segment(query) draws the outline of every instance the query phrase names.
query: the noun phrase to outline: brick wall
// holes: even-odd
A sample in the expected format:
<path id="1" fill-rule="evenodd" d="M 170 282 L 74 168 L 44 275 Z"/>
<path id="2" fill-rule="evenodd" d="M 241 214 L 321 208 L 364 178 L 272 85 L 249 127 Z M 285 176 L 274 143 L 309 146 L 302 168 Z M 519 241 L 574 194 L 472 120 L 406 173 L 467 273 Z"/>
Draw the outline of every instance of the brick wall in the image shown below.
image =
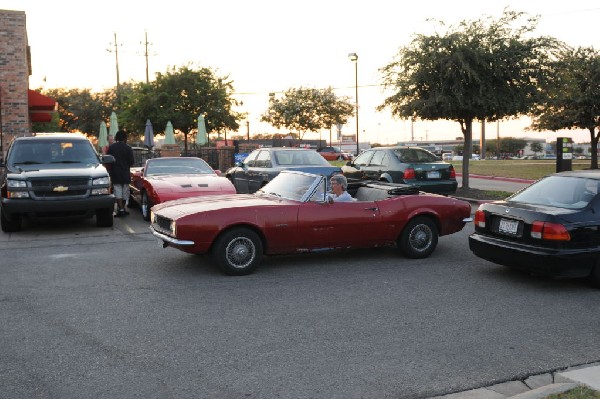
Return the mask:
<path id="1" fill-rule="evenodd" d="M 30 63 L 26 24 L 26 14 L 22 11 L 0 10 L 0 115 L 2 138 L 2 151 L 6 151 L 6 146 L 14 136 L 30 135 L 30 130 L 28 107 L 28 95 L 30 68 Z"/>

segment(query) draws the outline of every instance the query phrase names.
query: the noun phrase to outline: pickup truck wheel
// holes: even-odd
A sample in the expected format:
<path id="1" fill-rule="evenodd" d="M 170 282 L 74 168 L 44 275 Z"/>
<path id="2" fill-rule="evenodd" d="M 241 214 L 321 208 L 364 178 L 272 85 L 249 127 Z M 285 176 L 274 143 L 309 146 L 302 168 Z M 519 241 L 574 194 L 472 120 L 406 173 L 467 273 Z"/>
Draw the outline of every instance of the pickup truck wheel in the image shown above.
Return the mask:
<path id="1" fill-rule="evenodd" d="M 113 225 L 113 208 L 104 208 L 100 209 L 96 209 L 96 226 L 99 227 L 112 227 Z"/>
<path id="2" fill-rule="evenodd" d="M 0 220 L 1 228 L 3 232 L 17 232 L 21 230 L 21 226 L 22 222 L 21 215 L 16 215 L 16 214 L 12 216 L 12 220 L 8 220 L 3 212 L 0 212 Z"/>
<path id="3" fill-rule="evenodd" d="M 148 221 L 150 221 L 150 210 L 153 205 L 149 199 L 147 194 L 145 191 L 142 193 L 141 202 L 141 206 L 140 206 L 142 214 L 143 220 Z"/>
<path id="4" fill-rule="evenodd" d="M 436 248 L 438 241 L 438 230 L 436 224 L 430 218 L 424 217 L 415 217 L 406 225 L 399 238 L 398 245 L 402 253 L 409 258 L 419 259 L 428 257 Z"/>
<path id="5" fill-rule="evenodd" d="M 256 233 L 246 228 L 235 228 L 226 232 L 219 237 L 215 243 L 212 250 L 213 257 L 218 266 L 225 274 L 238 276 L 252 273 L 261 261 L 263 248 L 261 240 Z"/>

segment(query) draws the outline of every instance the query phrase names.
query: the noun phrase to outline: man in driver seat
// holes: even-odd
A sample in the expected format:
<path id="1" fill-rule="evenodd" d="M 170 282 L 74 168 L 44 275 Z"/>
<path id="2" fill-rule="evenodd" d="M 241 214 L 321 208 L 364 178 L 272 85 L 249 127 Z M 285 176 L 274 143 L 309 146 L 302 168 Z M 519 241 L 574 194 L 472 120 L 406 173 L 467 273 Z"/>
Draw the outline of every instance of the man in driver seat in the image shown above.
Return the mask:
<path id="1" fill-rule="evenodd" d="M 345 176 L 340 174 L 336 174 L 331 177 L 330 181 L 332 189 L 333 197 L 333 202 L 351 202 L 355 200 L 352 197 L 347 191 L 347 180 Z"/>

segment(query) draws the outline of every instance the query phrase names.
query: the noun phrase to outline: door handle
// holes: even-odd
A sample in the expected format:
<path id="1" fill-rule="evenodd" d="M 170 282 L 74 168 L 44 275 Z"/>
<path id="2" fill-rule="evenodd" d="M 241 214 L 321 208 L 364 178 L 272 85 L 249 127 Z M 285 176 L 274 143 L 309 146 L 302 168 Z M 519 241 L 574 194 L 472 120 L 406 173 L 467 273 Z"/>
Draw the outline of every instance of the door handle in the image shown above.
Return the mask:
<path id="1" fill-rule="evenodd" d="M 377 207 L 371 207 L 369 208 L 364 208 L 364 210 L 375 211 L 379 210 L 378 209 Z"/>

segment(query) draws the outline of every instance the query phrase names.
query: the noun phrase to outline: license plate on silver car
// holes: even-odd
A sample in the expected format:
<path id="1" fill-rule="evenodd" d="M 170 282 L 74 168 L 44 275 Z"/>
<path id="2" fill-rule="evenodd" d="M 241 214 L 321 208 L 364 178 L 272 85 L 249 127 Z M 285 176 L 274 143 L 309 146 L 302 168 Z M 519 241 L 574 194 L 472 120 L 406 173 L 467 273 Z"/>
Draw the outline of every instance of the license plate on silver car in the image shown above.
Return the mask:
<path id="1" fill-rule="evenodd" d="M 514 235 L 516 235 L 518 230 L 518 221 L 516 220 L 504 219 L 504 218 L 500 220 L 499 227 L 499 232 Z"/>

